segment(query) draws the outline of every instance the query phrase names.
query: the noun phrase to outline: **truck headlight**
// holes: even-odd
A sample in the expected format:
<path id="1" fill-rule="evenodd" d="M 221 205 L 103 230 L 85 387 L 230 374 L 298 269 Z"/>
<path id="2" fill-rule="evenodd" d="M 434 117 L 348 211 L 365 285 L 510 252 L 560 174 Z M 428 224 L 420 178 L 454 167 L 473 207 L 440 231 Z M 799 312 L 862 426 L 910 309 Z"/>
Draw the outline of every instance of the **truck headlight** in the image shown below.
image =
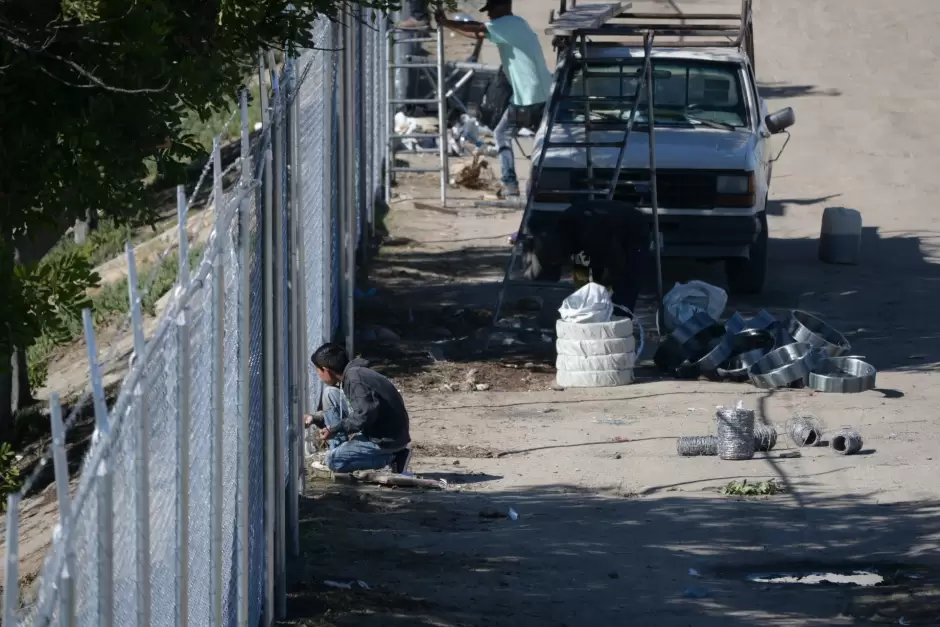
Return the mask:
<path id="1" fill-rule="evenodd" d="M 719 175 L 716 180 L 716 191 L 718 194 L 741 195 L 748 194 L 753 192 L 753 180 L 752 176 L 744 175 Z"/>
<path id="2" fill-rule="evenodd" d="M 753 173 L 744 175 L 720 175 L 716 177 L 716 206 L 734 208 L 749 208 L 755 205 L 756 197 Z"/>

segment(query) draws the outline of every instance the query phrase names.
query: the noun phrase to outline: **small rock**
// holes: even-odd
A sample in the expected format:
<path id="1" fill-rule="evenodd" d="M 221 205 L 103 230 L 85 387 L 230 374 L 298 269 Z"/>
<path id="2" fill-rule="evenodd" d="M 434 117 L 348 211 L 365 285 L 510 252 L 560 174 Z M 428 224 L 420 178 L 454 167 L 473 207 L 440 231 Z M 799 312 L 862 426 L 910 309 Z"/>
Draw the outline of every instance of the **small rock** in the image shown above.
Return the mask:
<path id="1" fill-rule="evenodd" d="M 489 384 L 483 383 L 481 384 L 477 384 L 474 388 L 478 391 L 485 391 L 489 390 L 491 386 Z"/>
<path id="2" fill-rule="evenodd" d="M 460 464 L 460 461 L 455 459 L 452 463 L 452 465 L 457 466 L 461 465 Z"/>
<path id="3" fill-rule="evenodd" d="M 614 455 L 614 459 L 618 460 L 623 458 L 621 453 L 617 453 L 615 454 Z"/>

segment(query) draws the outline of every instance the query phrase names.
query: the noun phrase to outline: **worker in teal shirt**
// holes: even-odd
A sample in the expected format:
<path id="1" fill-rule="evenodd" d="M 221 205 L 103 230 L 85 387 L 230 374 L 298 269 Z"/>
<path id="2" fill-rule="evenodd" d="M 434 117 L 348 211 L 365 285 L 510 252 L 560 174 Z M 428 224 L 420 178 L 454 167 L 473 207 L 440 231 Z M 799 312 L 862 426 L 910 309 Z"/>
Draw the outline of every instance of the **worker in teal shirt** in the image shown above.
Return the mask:
<path id="1" fill-rule="evenodd" d="M 488 0 L 482 10 L 491 20 L 486 23 L 448 20 L 443 13 L 438 13 L 437 20 L 443 26 L 469 37 L 487 39 L 497 46 L 504 71 L 509 79 L 513 92 L 510 104 L 494 130 L 502 172 L 502 197 L 519 196 L 519 183 L 515 172 L 512 140 L 522 127 L 535 131 L 540 123 L 551 93 L 552 75 L 548 68 L 538 36 L 528 23 L 522 18 L 513 14 L 511 0 Z"/>

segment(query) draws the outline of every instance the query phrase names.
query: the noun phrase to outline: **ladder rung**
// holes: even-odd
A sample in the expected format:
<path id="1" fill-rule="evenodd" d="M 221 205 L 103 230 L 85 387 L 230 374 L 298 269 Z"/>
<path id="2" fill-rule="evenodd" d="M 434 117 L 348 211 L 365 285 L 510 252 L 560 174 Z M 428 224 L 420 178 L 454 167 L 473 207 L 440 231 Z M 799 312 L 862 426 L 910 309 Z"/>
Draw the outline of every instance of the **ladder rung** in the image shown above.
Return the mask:
<path id="1" fill-rule="evenodd" d="M 436 69 L 437 65 L 436 61 L 431 63 L 407 63 L 389 64 L 388 67 L 394 69 L 419 69 L 423 68 Z"/>
<path id="2" fill-rule="evenodd" d="M 388 169 L 393 172 L 402 172 L 425 173 L 435 173 L 442 172 L 442 169 L 440 167 L 434 168 L 424 168 L 402 167 L 393 167 Z"/>
<path id="3" fill-rule="evenodd" d="M 624 27 L 648 30 L 655 30 L 657 35 L 662 34 L 669 30 L 694 31 L 698 30 L 719 32 L 724 31 L 736 31 L 740 30 L 740 25 L 704 24 L 673 24 L 667 25 L 648 23 L 629 23 L 625 24 L 610 24 L 609 27 Z"/>
<path id="4" fill-rule="evenodd" d="M 623 141 L 615 142 L 591 142 L 547 142 L 547 148 L 618 148 L 623 145 Z"/>
<path id="5" fill-rule="evenodd" d="M 403 105 L 413 104 L 417 105 L 422 104 L 437 104 L 440 102 L 436 99 L 392 99 L 388 100 L 388 104 L 405 104 Z"/>
<path id="6" fill-rule="evenodd" d="M 537 195 L 548 194 L 584 195 L 600 194 L 604 194 L 608 193 L 609 189 L 580 189 L 576 190 L 566 189 L 537 189 Z"/>
<path id="7" fill-rule="evenodd" d="M 394 134 L 390 136 L 390 139 L 439 139 L 441 134 L 431 133 L 411 133 L 409 134 Z"/>
<path id="8" fill-rule="evenodd" d="M 425 38 L 403 39 L 397 39 L 393 40 L 394 45 L 395 44 L 420 43 L 428 43 L 437 41 L 437 37 L 427 37 Z"/>
<path id="9" fill-rule="evenodd" d="M 619 14 L 616 18 L 625 19 L 652 19 L 675 20 L 735 20 L 740 21 L 742 16 L 740 13 L 710 13 L 688 14 L 645 12 L 629 12 Z"/>

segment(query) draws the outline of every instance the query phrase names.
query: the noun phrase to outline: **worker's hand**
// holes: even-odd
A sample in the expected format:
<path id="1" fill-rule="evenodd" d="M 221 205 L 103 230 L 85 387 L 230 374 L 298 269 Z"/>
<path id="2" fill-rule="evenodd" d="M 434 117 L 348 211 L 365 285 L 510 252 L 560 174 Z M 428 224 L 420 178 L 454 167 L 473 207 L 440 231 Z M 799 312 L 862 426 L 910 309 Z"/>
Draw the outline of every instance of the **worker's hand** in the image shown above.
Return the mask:
<path id="1" fill-rule="evenodd" d="M 314 425 L 318 426 L 323 425 L 324 416 L 322 411 L 318 411 L 311 414 L 306 414 L 304 417 L 304 426 L 308 428 Z"/>
<path id="2" fill-rule="evenodd" d="M 447 20 L 446 12 L 442 9 L 438 9 L 435 13 L 434 17 L 436 21 L 439 25 L 444 24 Z"/>
<path id="3" fill-rule="evenodd" d="M 329 440 L 332 435 L 332 433 L 329 427 L 325 427 L 320 429 L 318 433 L 319 438 L 324 441 Z"/>

